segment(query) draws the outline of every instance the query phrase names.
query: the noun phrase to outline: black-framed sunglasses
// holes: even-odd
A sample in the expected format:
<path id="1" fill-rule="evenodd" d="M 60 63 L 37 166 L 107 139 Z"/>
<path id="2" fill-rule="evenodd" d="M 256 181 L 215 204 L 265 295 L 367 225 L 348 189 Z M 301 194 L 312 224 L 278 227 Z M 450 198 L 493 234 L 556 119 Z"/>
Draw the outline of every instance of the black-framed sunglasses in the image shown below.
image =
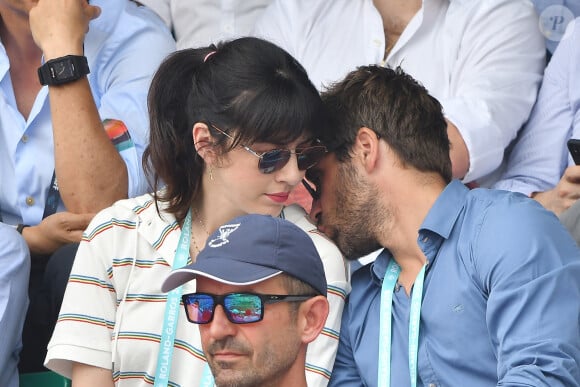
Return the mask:
<path id="1" fill-rule="evenodd" d="M 205 324 L 210 323 L 213 319 L 215 311 L 217 305 L 221 305 L 229 321 L 236 324 L 244 324 L 257 322 L 263 320 L 264 310 L 264 305 L 273 303 L 284 302 L 291 302 L 304 301 L 317 295 L 271 295 L 251 293 L 232 293 L 221 295 L 217 295 L 206 293 L 191 293 L 182 295 L 182 299 L 188 321 L 197 324 Z"/>
<path id="2" fill-rule="evenodd" d="M 318 145 L 301 148 L 297 148 L 293 151 L 289 149 L 275 149 L 261 153 L 256 152 L 248 146 L 240 144 L 241 147 L 258 158 L 258 167 L 261 173 L 268 174 L 272 173 L 281 169 L 288 163 L 292 154 L 296 154 L 298 169 L 301 170 L 306 170 L 317 164 L 324 156 L 327 152 L 327 148 L 322 145 Z M 234 139 L 231 135 L 212 124 L 210 124 L 215 130 L 229 138 Z"/>
<path id="3" fill-rule="evenodd" d="M 301 182 L 311 196 L 314 201 L 315 199 L 315 201 L 320 199 L 320 194 L 317 189 L 316 186 L 312 185 L 308 180 L 304 179 L 303 178 Z"/>

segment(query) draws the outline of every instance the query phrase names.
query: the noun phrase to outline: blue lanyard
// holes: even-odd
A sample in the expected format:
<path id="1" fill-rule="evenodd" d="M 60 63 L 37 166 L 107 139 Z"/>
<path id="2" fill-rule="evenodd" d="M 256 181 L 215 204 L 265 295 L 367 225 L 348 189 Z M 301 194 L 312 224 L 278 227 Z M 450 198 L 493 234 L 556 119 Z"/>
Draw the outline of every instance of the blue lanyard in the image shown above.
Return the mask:
<path id="1" fill-rule="evenodd" d="M 380 322 L 378 372 L 378 386 L 383 387 L 390 387 L 391 374 L 392 307 L 393 292 L 401 270 L 400 266 L 391 258 L 384 277 L 382 285 L 380 303 Z M 409 327 L 409 365 L 411 386 L 416 387 L 418 371 L 417 366 L 420 318 L 425 268 L 424 264 L 414 283 L 411 303 Z"/>
<path id="2" fill-rule="evenodd" d="M 168 292 L 158 355 L 154 387 L 165 387 L 168 385 L 173 353 L 175 337 L 179 314 L 179 308 L 182 291 L 181 286 Z M 190 256 L 189 251 L 191 236 L 191 209 L 187 215 L 183 224 L 179 242 L 172 267 L 174 270 L 182 267 L 186 265 Z"/>
<path id="3" fill-rule="evenodd" d="M 44 212 L 43 215 L 43 219 L 56 213 L 57 208 L 60 201 L 60 194 L 58 189 L 58 185 L 55 172 L 53 174 L 50 185 L 47 195 Z"/>
<path id="4" fill-rule="evenodd" d="M 211 387 L 215 386 L 215 382 L 209 366 L 206 362 L 203 372 L 201 380 L 200 387 Z"/>

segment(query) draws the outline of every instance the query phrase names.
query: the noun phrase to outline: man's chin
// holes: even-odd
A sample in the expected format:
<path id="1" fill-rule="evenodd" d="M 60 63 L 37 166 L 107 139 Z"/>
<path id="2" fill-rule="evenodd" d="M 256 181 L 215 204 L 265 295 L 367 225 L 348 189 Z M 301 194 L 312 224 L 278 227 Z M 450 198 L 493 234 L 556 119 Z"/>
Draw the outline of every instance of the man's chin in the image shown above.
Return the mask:
<path id="1" fill-rule="evenodd" d="M 335 242 L 347 261 L 354 261 L 366 256 L 382 248 L 379 244 L 371 244 L 371 243 L 364 245 L 354 246 L 350 244 L 345 240 L 336 240 Z"/>
<path id="2" fill-rule="evenodd" d="M 242 377 L 242 372 L 238 369 L 226 366 L 226 368 L 222 368 L 221 365 L 217 370 L 211 369 L 216 381 L 216 384 L 221 386 L 223 385 L 225 386 L 234 384 L 238 380 Z"/>

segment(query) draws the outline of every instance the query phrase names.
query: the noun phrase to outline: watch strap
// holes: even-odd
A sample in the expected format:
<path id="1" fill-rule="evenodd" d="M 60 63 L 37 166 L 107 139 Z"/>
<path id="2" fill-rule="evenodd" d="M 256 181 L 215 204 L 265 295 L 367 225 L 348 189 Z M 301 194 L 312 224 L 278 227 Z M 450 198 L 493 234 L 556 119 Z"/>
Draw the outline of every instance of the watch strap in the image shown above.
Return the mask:
<path id="1" fill-rule="evenodd" d="M 24 228 L 29 227 L 29 225 L 23 224 L 18 224 L 16 228 L 17 232 L 20 234 L 22 234 Z"/>

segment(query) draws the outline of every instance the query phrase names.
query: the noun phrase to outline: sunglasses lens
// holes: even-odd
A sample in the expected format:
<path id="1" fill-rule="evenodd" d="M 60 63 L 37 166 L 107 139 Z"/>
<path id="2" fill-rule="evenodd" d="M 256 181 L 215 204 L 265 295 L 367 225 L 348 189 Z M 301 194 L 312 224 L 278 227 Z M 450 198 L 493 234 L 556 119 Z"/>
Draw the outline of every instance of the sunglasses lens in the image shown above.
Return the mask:
<path id="1" fill-rule="evenodd" d="M 317 164 L 324 156 L 327 152 L 325 146 L 313 146 L 315 147 L 306 148 L 302 150 L 297 150 L 298 154 L 298 166 L 299 170 L 305 170 L 310 168 Z"/>
<path id="2" fill-rule="evenodd" d="M 186 305 L 187 313 L 188 318 L 191 322 L 199 324 L 204 324 L 210 322 L 212 318 L 214 307 L 214 301 L 212 297 L 208 295 L 199 294 L 195 294 L 187 297 L 185 301 Z"/>
<path id="3" fill-rule="evenodd" d="M 267 152 L 262 155 L 258 165 L 260 172 L 266 174 L 272 173 L 284 167 L 290 158 L 291 153 L 289 150 L 281 149 L 276 149 Z"/>
<path id="4" fill-rule="evenodd" d="M 225 309 L 231 322 L 239 324 L 256 322 L 262 320 L 262 301 L 258 296 L 250 294 L 230 294 L 225 297 L 224 302 Z"/>

